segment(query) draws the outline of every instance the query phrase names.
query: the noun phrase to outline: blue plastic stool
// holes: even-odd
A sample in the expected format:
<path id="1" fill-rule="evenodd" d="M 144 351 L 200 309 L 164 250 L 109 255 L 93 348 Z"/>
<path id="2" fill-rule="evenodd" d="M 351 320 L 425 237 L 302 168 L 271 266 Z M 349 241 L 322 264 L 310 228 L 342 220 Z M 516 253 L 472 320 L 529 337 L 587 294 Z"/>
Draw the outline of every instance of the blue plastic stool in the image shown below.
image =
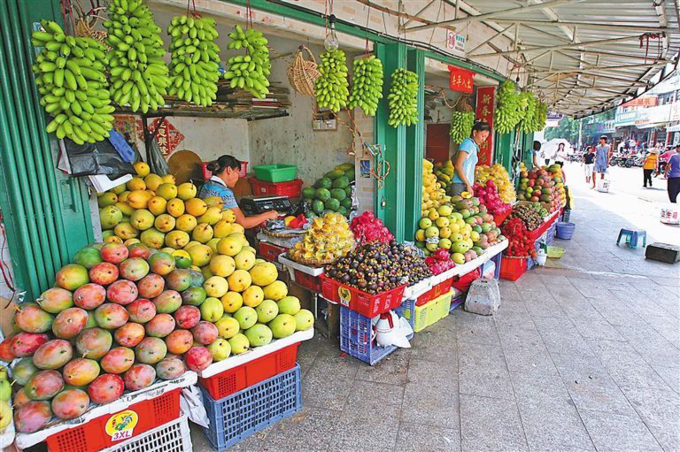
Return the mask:
<path id="1" fill-rule="evenodd" d="M 626 243 L 628 247 L 633 249 L 637 248 L 640 237 L 643 241 L 643 248 L 646 247 L 646 230 L 635 230 L 622 228 L 619 233 L 617 241 L 617 246 L 619 246 L 621 239 L 625 237 Z"/>

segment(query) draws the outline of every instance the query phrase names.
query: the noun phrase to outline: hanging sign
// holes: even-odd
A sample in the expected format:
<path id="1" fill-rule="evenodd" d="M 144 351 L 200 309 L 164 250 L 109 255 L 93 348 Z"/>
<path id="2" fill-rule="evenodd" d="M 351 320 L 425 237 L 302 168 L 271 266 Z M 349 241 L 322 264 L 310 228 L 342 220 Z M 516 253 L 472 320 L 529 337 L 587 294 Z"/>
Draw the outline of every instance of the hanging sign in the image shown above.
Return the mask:
<path id="1" fill-rule="evenodd" d="M 449 65 L 450 77 L 449 81 L 450 89 L 454 91 L 466 93 L 473 93 L 473 79 L 474 73 L 457 67 Z"/>
<path id="2" fill-rule="evenodd" d="M 476 105 L 476 119 L 482 121 L 487 122 L 493 131 L 493 126 L 495 98 L 495 87 L 491 86 L 489 87 L 481 87 L 477 88 Z M 488 138 L 480 147 L 477 165 L 492 165 L 494 143 L 494 135 L 492 132 Z"/>
<path id="3" fill-rule="evenodd" d="M 156 136 L 162 154 L 166 157 L 170 155 L 185 138 L 183 134 L 177 129 L 165 118 Z M 148 127 L 151 134 L 155 132 L 156 128 L 161 120 L 160 118 L 156 118 L 153 122 L 149 123 Z"/>
<path id="4" fill-rule="evenodd" d="M 447 30 L 446 44 L 446 48 L 459 56 L 465 56 L 466 36 L 459 34 L 457 34 L 451 30 Z"/>

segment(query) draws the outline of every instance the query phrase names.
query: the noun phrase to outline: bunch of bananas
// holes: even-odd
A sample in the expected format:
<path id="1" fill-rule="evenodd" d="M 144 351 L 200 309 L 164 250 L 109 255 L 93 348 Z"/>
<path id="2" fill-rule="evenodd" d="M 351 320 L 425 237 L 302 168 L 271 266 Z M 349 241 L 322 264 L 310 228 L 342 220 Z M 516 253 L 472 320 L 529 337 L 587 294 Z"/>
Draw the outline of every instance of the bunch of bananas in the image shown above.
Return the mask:
<path id="1" fill-rule="evenodd" d="M 417 96 L 419 83 L 418 82 L 418 74 L 399 67 L 392 75 L 392 82 L 390 92 L 388 96 L 390 112 L 388 122 L 390 126 L 397 127 L 401 125 L 405 125 L 409 126 L 415 124 L 418 120 Z"/>
<path id="2" fill-rule="evenodd" d="M 548 112 L 548 107 L 546 103 L 538 101 L 538 103 L 534 119 L 533 130 L 535 132 L 541 131 L 545 128 L 547 120 Z"/>
<path id="3" fill-rule="evenodd" d="M 519 96 L 516 92 L 516 86 L 512 81 L 507 81 L 502 84 L 497 93 L 497 104 L 494 122 L 497 132 L 501 134 L 506 134 L 512 131 L 522 118 L 521 104 L 521 100 Z"/>
<path id="4" fill-rule="evenodd" d="M 383 84 L 383 71 L 382 62 L 373 55 L 366 58 L 355 61 L 354 66 L 354 82 L 352 86 L 352 92 L 349 99 L 349 107 L 353 109 L 359 107 L 369 116 L 375 116 L 378 105 L 379 99 L 383 98 L 382 90 Z"/>
<path id="5" fill-rule="evenodd" d="M 103 23 L 108 32 L 107 43 L 114 50 L 109 60 L 109 67 L 112 97 L 115 103 L 121 106 L 129 105 L 133 112 L 140 110 L 144 113 L 150 110 L 154 111 L 165 103 L 164 97 L 170 84 L 168 69 L 163 59 L 165 53 L 164 44 L 160 36 L 161 30 L 155 22 L 150 9 L 140 0 L 112 0 L 109 6 L 109 20 Z"/>
<path id="6" fill-rule="evenodd" d="M 111 105 L 108 83 L 104 72 L 107 61 L 104 45 L 90 38 L 67 36 L 57 23 L 45 20 L 40 23 L 46 31 L 35 31 L 32 35 L 32 42 L 34 46 L 43 48 L 32 67 L 41 98 L 40 105 L 54 118 L 46 127 L 47 133 L 55 133 L 60 140 L 66 136 L 79 145 L 101 141 L 108 137 L 114 117 L 110 114 L 116 109 Z"/>
<path id="7" fill-rule="evenodd" d="M 168 93 L 172 95 L 176 95 L 181 99 L 202 106 L 210 106 L 215 99 L 218 87 L 216 83 L 220 76 L 219 69 L 220 60 L 219 55 L 219 48 L 215 42 L 219 35 L 215 28 L 216 23 L 214 19 L 196 17 L 174 16 L 166 33 L 172 38 L 170 49 L 172 53 L 171 76 L 171 83 Z"/>
<path id="8" fill-rule="evenodd" d="M 228 49 L 239 50 L 243 48 L 247 50 L 247 54 L 231 57 L 228 61 L 229 71 L 225 74 L 225 78 L 231 81 L 230 87 L 244 89 L 257 98 L 265 98 L 269 92 L 269 84 L 268 76 L 270 75 L 271 65 L 269 56 L 268 41 L 261 32 L 250 29 L 244 30 L 237 24 L 234 31 L 228 35 L 233 40 L 228 44 Z"/>
<path id="9" fill-rule="evenodd" d="M 530 133 L 534 132 L 536 113 L 537 115 L 538 100 L 533 93 L 525 92 L 519 95 L 526 100 L 526 107 L 524 110 L 524 115 L 520 121 L 519 125 L 519 129 L 524 133 Z"/>
<path id="10" fill-rule="evenodd" d="M 475 113 L 471 111 L 469 112 L 453 111 L 452 116 L 450 134 L 453 142 L 460 144 L 464 140 L 470 136 L 475 119 Z"/>
<path id="11" fill-rule="evenodd" d="M 348 71 L 345 53 L 341 50 L 337 49 L 335 50 L 328 50 L 320 55 L 321 63 L 318 69 L 321 75 L 317 78 L 315 86 L 316 101 L 319 108 L 328 108 L 335 113 L 347 105 L 349 94 L 348 88 L 349 84 L 347 78 Z"/>

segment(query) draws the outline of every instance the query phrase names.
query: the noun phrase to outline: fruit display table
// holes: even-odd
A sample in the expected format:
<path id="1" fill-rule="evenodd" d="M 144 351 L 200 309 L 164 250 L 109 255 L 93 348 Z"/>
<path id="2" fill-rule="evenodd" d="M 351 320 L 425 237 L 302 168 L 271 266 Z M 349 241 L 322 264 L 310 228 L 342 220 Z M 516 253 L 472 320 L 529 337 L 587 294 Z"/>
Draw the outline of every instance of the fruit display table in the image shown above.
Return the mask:
<path id="1" fill-rule="evenodd" d="M 508 247 L 509 242 L 506 240 L 502 242 L 487 248 L 485 253 L 481 256 L 462 265 L 457 265 L 454 269 L 454 276 L 461 276 L 475 270 L 483 265 L 487 262 L 495 257 Z"/>

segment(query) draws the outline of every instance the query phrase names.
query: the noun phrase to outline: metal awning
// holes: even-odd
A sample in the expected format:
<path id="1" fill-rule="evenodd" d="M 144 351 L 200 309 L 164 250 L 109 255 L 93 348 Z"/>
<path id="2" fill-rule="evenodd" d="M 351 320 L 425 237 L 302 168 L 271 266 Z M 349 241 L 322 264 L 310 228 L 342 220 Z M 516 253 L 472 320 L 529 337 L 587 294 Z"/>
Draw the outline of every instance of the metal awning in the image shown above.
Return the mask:
<path id="1" fill-rule="evenodd" d="M 496 36 L 468 53 L 468 58 L 483 63 L 498 55 L 514 61 L 516 73 L 526 80 L 525 87 L 539 94 L 550 106 L 551 110 L 577 117 L 582 117 L 614 107 L 643 93 L 670 73 L 677 64 L 680 45 L 680 0 L 437 0 L 456 6 L 456 17 L 423 24 L 415 24 L 405 28 L 406 32 L 441 27 L 454 27 L 462 31 L 467 24 L 477 22 L 493 29 Z"/>

